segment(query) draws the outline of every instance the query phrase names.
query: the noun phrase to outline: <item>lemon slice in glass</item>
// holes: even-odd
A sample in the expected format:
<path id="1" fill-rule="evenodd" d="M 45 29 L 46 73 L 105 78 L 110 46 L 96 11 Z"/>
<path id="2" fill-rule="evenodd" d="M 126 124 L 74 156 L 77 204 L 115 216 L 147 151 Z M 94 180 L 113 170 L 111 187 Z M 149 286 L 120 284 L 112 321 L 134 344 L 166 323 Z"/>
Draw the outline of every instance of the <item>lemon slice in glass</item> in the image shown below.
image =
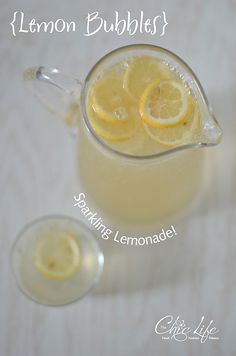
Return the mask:
<path id="1" fill-rule="evenodd" d="M 106 73 L 101 77 L 97 80 L 92 89 L 91 94 L 91 103 L 92 107 L 96 114 L 100 119 L 113 124 L 121 122 L 129 119 L 130 115 L 129 110 L 132 104 L 132 102 L 130 98 L 126 92 L 123 87 L 123 76 L 121 72 L 119 76 L 117 73 L 112 74 L 110 73 Z"/>
<path id="2" fill-rule="evenodd" d="M 139 114 L 135 113 L 135 110 L 131 110 L 129 118 L 127 120 L 118 122 L 114 124 L 108 121 L 101 120 L 100 117 L 97 117 L 93 109 L 89 107 L 88 111 L 88 115 L 90 124 L 97 135 L 101 138 L 111 141 L 123 141 L 131 138 L 135 133 L 137 129 L 138 125 L 138 118 Z"/>
<path id="3" fill-rule="evenodd" d="M 188 94 L 186 89 L 183 84 L 177 81 L 173 80 L 167 81 L 155 81 L 151 83 L 147 87 L 144 91 L 141 98 L 140 103 L 140 113 L 143 119 L 149 126 L 154 127 L 164 128 L 181 124 L 185 119 L 188 112 L 189 107 Z"/>
<path id="4" fill-rule="evenodd" d="M 71 303 L 85 296 L 96 284 L 99 280 L 103 269 L 104 261 L 104 257 L 99 245 L 96 237 L 88 227 L 84 226 L 81 222 L 69 217 L 63 216 L 45 216 L 32 222 L 24 227 L 17 237 L 12 249 L 12 262 L 13 272 L 19 289 L 29 298 L 39 303 L 46 305 L 63 305 Z"/>
<path id="5" fill-rule="evenodd" d="M 66 232 L 54 229 L 54 230 L 46 233 L 38 238 L 35 248 L 34 255 L 34 260 L 35 266 L 40 273 L 47 278 L 53 280 L 63 280 L 68 278 L 72 276 L 78 269 L 80 262 L 80 253 L 78 245 L 76 240 L 74 236 Z"/>
<path id="6" fill-rule="evenodd" d="M 189 142 L 193 141 L 199 130 L 199 111 L 198 111 L 193 98 L 189 94 L 188 99 L 188 109 L 185 115 L 184 120 L 179 123 L 178 125 L 174 126 L 166 127 L 162 128 L 158 127 L 153 127 L 149 125 L 144 121 L 143 126 L 145 130 L 149 137 L 162 144 L 168 146 L 177 146 L 189 143 Z"/>
<path id="7" fill-rule="evenodd" d="M 124 80 L 124 87 L 130 97 L 134 100 L 139 100 L 142 93 L 145 88 L 149 83 L 155 79 L 158 80 L 166 80 L 172 78 L 173 76 L 168 67 L 163 62 L 156 58 L 148 56 L 137 56 L 131 60 L 125 73 Z"/>

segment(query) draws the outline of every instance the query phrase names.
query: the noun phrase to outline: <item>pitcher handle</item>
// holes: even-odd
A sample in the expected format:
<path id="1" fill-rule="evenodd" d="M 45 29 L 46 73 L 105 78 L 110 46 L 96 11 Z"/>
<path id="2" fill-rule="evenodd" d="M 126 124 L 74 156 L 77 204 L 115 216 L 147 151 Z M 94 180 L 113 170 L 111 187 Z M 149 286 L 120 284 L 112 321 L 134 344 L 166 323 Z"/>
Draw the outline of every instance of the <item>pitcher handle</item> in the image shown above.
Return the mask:
<path id="1" fill-rule="evenodd" d="M 34 95 L 46 109 L 64 121 L 66 125 L 70 128 L 72 133 L 75 133 L 77 126 L 77 122 L 80 112 L 80 100 L 82 84 L 80 80 L 64 75 L 62 72 L 55 68 L 48 68 L 41 66 L 39 67 L 32 67 L 25 70 L 24 77 L 27 87 L 32 91 Z"/>

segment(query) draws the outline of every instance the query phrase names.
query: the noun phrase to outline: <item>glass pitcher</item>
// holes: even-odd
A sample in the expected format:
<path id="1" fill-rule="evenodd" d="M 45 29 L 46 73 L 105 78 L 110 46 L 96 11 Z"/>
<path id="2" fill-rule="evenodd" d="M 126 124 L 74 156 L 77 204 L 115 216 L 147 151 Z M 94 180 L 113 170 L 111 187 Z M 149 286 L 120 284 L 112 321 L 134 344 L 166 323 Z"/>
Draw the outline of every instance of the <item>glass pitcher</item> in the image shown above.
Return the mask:
<path id="1" fill-rule="evenodd" d="M 56 69 L 49 69 L 44 67 L 30 68 L 25 72 L 25 79 L 35 94 L 48 109 L 61 117 L 77 137 L 77 164 L 79 177 L 85 196 L 96 208 L 104 218 L 119 224 L 136 227 L 145 227 L 157 222 L 161 223 L 184 210 L 195 195 L 202 187 L 202 181 L 206 172 L 205 151 L 199 148 L 219 144 L 222 135 L 222 131 L 212 113 L 205 94 L 196 76 L 184 61 L 168 50 L 155 46 L 143 44 L 144 45 L 131 45 L 117 49 L 106 55 L 95 64 L 88 74 L 84 82 L 66 76 Z M 143 156 L 124 153 L 111 147 L 97 135 L 91 126 L 87 115 L 86 104 L 89 90 L 98 76 L 102 72 L 113 63 L 127 58 L 145 55 L 156 57 L 168 64 L 169 68 L 174 68 L 182 80 L 187 84 L 194 96 L 199 109 L 201 120 L 201 133 L 190 143 L 166 149 L 156 154 Z"/>

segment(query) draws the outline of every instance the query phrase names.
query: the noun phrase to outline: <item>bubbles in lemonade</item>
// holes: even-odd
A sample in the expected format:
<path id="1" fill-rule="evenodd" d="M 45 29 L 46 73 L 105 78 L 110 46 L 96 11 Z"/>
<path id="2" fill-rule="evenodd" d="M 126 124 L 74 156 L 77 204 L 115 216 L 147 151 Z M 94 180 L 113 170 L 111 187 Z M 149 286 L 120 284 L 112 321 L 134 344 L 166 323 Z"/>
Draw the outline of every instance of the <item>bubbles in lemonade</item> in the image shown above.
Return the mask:
<path id="1" fill-rule="evenodd" d="M 196 134 L 199 121 L 199 115 L 194 97 L 188 88 L 175 71 L 170 69 L 168 65 L 156 57 L 146 56 L 136 56 L 130 59 L 117 62 L 104 70 L 96 79 L 90 87 L 86 107 L 87 114 L 89 122 L 98 137 L 117 150 L 125 153 L 142 156 L 155 154 L 174 146 L 182 145 L 192 141 Z"/>

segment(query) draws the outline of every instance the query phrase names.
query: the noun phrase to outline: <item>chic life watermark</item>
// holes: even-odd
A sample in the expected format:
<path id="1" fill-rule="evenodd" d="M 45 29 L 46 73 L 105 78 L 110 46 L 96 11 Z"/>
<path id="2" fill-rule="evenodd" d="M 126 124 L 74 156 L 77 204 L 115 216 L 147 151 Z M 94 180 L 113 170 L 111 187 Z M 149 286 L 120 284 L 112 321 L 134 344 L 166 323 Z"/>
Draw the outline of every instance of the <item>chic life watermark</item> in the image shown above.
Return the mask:
<path id="1" fill-rule="evenodd" d="M 15 11 L 12 16 L 12 20 L 10 24 L 13 37 L 20 33 L 38 33 L 42 32 L 51 34 L 55 33 L 82 31 L 83 35 L 88 37 L 93 36 L 100 32 L 110 33 L 114 33 L 119 36 L 126 34 L 132 36 L 137 33 L 148 34 L 152 36 L 156 35 L 161 37 L 165 35 L 167 24 L 168 26 L 166 11 L 161 11 L 160 13 L 150 17 L 145 16 L 145 12 L 141 10 L 138 15 L 133 15 L 129 10 L 123 16 L 117 11 L 110 15 L 109 19 L 104 17 L 98 10 L 87 14 L 84 22 L 72 21 L 68 21 L 62 18 L 59 18 L 55 20 L 43 21 L 37 20 L 36 18 L 26 19 L 25 13 L 22 11 Z"/>
<path id="2" fill-rule="evenodd" d="M 214 325 L 214 320 L 206 321 L 203 315 L 200 320 L 193 328 L 188 326 L 187 325 L 184 320 L 179 317 L 179 315 L 176 319 L 171 315 L 166 315 L 157 322 L 155 326 L 155 333 L 162 336 L 162 340 L 174 340 L 178 342 L 181 342 L 197 340 L 204 344 L 208 340 L 219 340 L 219 336 L 215 335 L 219 333 L 219 331 Z"/>

